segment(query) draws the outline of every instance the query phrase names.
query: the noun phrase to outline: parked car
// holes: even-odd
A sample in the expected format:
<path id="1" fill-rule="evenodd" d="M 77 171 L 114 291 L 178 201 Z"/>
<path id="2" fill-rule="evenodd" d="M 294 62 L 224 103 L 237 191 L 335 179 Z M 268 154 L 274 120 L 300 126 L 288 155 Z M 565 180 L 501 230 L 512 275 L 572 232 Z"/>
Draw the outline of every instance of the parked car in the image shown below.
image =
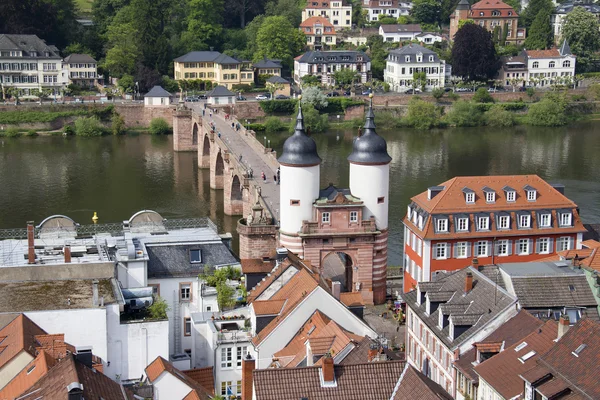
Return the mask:
<path id="1" fill-rule="evenodd" d="M 421 90 L 417 88 L 413 88 L 415 89 L 409 89 L 404 92 L 406 94 L 416 94 L 421 93 Z"/>
<path id="2" fill-rule="evenodd" d="M 339 97 L 340 95 L 339 93 L 334 91 L 335 92 L 331 92 L 327 93 L 327 97 Z"/>
<path id="3" fill-rule="evenodd" d="M 207 98 L 207 96 L 205 95 L 201 95 L 197 97 L 200 99 L 206 100 Z"/>
<path id="4" fill-rule="evenodd" d="M 189 96 L 185 98 L 185 101 L 188 102 L 197 102 L 199 101 L 199 97 L 197 96 Z"/>
<path id="5" fill-rule="evenodd" d="M 463 87 L 459 87 L 455 89 L 455 92 L 470 92 L 473 91 L 469 88 Z"/>
<path id="6" fill-rule="evenodd" d="M 285 100 L 290 99 L 290 97 L 282 94 L 280 94 L 276 96 L 275 95 L 275 99 L 281 100 Z"/>
<path id="7" fill-rule="evenodd" d="M 238 96 L 237 99 L 237 101 L 243 101 L 247 100 L 247 98 L 243 96 Z"/>
<path id="8" fill-rule="evenodd" d="M 445 87 L 444 90 L 444 92 L 449 93 L 447 92 L 451 92 L 454 90 L 450 87 Z"/>
<path id="9" fill-rule="evenodd" d="M 255 97 L 257 101 L 258 100 L 268 100 L 269 98 L 268 96 L 264 94 L 260 94 Z"/>
<path id="10" fill-rule="evenodd" d="M 351 91 L 349 90 L 345 90 L 347 91 L 344 91 L 343 95 L 346 96 L 351 96 Z"/>
<path id="11" fill-rule="evenodd" d="M 371 89 L 368 89 L 364 91 L 363 90 L 362 95 L 368 95 L 372 93 Z"/>

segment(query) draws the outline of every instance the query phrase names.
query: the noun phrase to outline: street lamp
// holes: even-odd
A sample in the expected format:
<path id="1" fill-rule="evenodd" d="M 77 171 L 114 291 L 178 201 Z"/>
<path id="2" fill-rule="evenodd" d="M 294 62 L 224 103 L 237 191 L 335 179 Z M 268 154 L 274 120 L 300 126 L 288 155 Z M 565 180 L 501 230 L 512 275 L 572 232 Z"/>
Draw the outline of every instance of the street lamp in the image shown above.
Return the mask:
<path id="1" fill-rule="evenodd" d="M 266 149 L 266 142 L 267 138 L 268 137 L 264 136 L 264 146 Z"/>

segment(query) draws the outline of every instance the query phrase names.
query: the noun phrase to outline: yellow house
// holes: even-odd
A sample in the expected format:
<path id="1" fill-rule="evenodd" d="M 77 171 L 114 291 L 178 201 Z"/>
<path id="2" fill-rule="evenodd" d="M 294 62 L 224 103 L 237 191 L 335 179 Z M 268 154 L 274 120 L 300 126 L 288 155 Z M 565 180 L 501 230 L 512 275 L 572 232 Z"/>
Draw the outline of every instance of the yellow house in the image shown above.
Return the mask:
<path id="1" fill-rule="evenodd" d="M 231 89 L 233 85 L 244 84 L 252 84 L 254 80 L 254 73 L 252 67 L 247 63 L 241 62 L 231 57 L 216 51 L 195 51 L 174 59 L 174 80 L 194 80 L 198 79 L 212 82 L 213 83 Z"/>

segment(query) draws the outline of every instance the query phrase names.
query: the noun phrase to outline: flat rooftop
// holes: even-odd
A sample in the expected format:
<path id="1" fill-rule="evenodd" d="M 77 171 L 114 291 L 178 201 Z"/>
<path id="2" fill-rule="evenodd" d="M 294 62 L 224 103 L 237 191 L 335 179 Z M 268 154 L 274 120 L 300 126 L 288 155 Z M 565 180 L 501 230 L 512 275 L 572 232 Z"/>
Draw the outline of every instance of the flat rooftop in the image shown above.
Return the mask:
<path id="1" fill-rule="evenodd" d="M 0 313 L 52 310 L 63 310 L 93 308 L 93 280 L 63 280 L 18 282 L 0 283 Z M 99 279 L 98 284 L 98 299 L 104 298 L 104 305 L 116 302 L 113 286 L 111 279 Z"/>
<path id="2" fill-rule="evenodd" d="M 567 261 L 543 261 L 539 262 L 522 262 L 501 264 L 497 264 L 498 268 L 511 277 L 544 277 L 560 275 L 583 275 L 584 273 L 580 268 L 573 268 L 571 263 Z"/>

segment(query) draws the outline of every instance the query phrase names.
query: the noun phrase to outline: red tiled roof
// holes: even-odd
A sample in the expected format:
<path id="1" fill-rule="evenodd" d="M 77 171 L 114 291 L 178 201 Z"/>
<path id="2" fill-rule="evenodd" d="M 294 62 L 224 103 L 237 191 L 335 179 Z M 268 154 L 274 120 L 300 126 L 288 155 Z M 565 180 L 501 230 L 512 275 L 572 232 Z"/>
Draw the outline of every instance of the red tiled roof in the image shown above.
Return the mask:
<path id="1" fill-rule="evenodd" d="M 476 176 L 456 177 L 440 184 L 444 189 L 429 201 L 427 191 L 410 198 L 418 207 L 430 214 L 420 236 L 424 238 L 436 238 L 442 236 L 447 239 L 470 237 L 511 236 L 524 234 L 529 235 L 542 234 L 560 234 L 577 233 L 586 231 L 576 210 L 578 205 L 560 193 L 537 175 L 518 175 L 516 176 Z M 474 214 L 481 212 L 502 212 L 511 212 L 511 229 L 505 230 L 497 230 L 495 222 L 491 221 L 489 231 L 483 232 L 472 231 L 463 233 L 454 231 L 452 214 L 469 214 L 469 226 L 474 227 Z M 522 230 L 517 229 L 514 212 L 519 211 L 547 210 L 552 210 L 553 227 L 541 229 L 536 228 L 537 215 L 532 215 L 532 229 Z M 449 233 L 435 234 L 433 226 L 433 220 L 430 216 L 437 214 L 450 215 L 449 222 Z M 573 211 L 573 227 L 558 227 L 555 209 L 568 209 Z M 495 203 L 487 203 L 483 190 L 484 186 L 496 192 Z M 508 203 L 503 189 L 506 185 L 516 191 L 516 200 Z M 537 191 L 536 201 L 528 201 L 524 188 L 527 184 Z M 472 189 L 475 193 L 475 202 L 471 204 L 466 204 L 464 188 Z M 405 217 L 403 222 L 415 232 L 420 232 L 419 228 Z"/>
<path id="2" fill-rule="evenodd" d="M 0 400 L 7 400 L 14 399 L 24 392 L 37 382 L 40 378 L 44 376 L 55 363 L 55 360 L 49 354 L 44 351 L 42 351 L 29 363 L 0 390 Z"/>
<path id="3" fill-rule="evenodd" d="M 46 332 L 24 315 L 20 314 L 10 323 L 0 330 L 0 369 L 22 351 L 28 352 L 32 358 L 36 356 L 36 351 L 37 343 L 34 336 L 41 335 L 45 335 Z"/>
<path id="4" fill-rule="evenodd" d="M 397 8 L 399 7 L 398 2 L 399 4 L 399 0 L 391 0 L 388 5 L 388 3 L 384 3 L 382 4 L 380 0 L 370 0 L 368 6 L 363 6 L 363 9 L 368 8 L 380 8 L 384 9 Z"/>
<path id="5" fill-rule="evenodd" d="M 336 33 L 335 29 L 333 24 L 327 20 L 327 18 L 319 16 L 314 16 L 308 18 L 301 23 L 300 27 L 305 34 L 314 34 L 315 25 L 321 25 L 323 28 L 323 34 L 335 35 Z M 324 32 L 326 27 L 332 30 L 328 32 Z M 306 28 L 310 28 L 311 32 L 306 32 Z"/>
<path id="6" fill-rule="evenodd" d="M 514 9 L 509 5 L 499 0 L 483 0 L 476 3 L 471 6 L 471 16 L 474 18 L 490 17 L 494 17 L 492 14 L 493 11 L 499 11 L 500 15 L 496 18 L 505 17 L 518 17 L 518 15 Z M 479 12 L 483 12 L 484 14 L 482 17 Z M 508 13 L 511 12 L 511 15 Z"/>
<path id="7" fill-rule="evenodd" d="M 183 373 L 173 366 L 170 362 L 159 356 L 149 365 L 145 369 L 147 376 L 151 383 L 157 379 L 162 373 L 167 372 L 178 379 L 189 387 L 191 391 L 185 398 L 186 399 L 209 400 L 211 396 L 206 388 L 186 374 Z"/>
<path id="8" fill-rule="evenodd" d="M 582 246 L 585 248 L 592 249 L 600 248 L 600 242 L 590 239 L 582 242 Z"/>
<path id="9" fill-rule="evenodd" d="M 207 367 L 203 368 L 199 368 L 183 371 L 181 372 L 199 384 L 208 392 L 212 395 L 214 392 L 214 382 L 213 367 Z"/>
<path id="10" fill-rule="evenodd" d="M 405 369 L 398 382 L 395 389 L 393 400 L 402 400 L 415 399 L 422 400 L 451 400 L 452 396 L 447 393 L 444 388 L 414 368 L 414 367 L 407 363 Z"/>
<path id="11" fill-rule="evenodd" d="M 263 273 L 268 273 L 274 268 L 275 264 L 275 260 L 271 260 L 265 261 L 262 259 L 241 259 L 242 274 Z"/>
<path id="12" fill-rule="evenodd" d="M 552 48 L 554 49 L 542 50 L 526 50 L 526 53 L 529 58 L 535 58 L 533 59 L 544 58 L 560 58 L 561 56 L 558 49 L 556 48 Z"/>
<path id="13" fill-rule="evenodd" d="M 522 380 L 518 378 L 520 374 L 525 372 L 534 366 L 538 358 L 552 347 L 557 336 L 557 324 L 554 320 L 549 320 L 541 327 L 503 351 L 478 365 L 474 369 L 476 373 L 504 398 L 514 398 L 522 393 L 524 386 Z M 523 356 L 530 353 L 534 352 L 532 356 L 525 360 Z M 522 343 L 527 343 L 523 348 Z"/>
<path id="14" fill-rule="evenodd" d="M 252 301 L 261 295 L 271 284 L 289 268 L 297 268 L 291 263 L 289 259 L 285 259 L 278 267 L 274 269 L 260 282 L 247 294 L 247 299 L 248 303 L 252 303 Z"/>
<path id="15" fill-rule="evenodd" d="M 340 301 L 345 305 L 348 307 L 360 306 L 364 306 L 364 301 L 360 293 L 358 292 L 343 292 L 345 293 L 340 293 Z"/>
<path id="16" fill-rule="evenodd" d="M 251 303 L 251 307 L 252 306 L 256 315 L 278 315 L 281 311 L 286 301 L 285 298 L 281 300 L 256 300 Z"/>
<path id="17" fill-rule="evenodd" d="M 318 1 L 308 0 L 306 5 L 305 10 L 310 9 L 329 9 L 330 7 L 331 1 Z M 346 1 L 339 1 L 343 3 L 342 6 L 349 6 L 344 2 Z"/>

